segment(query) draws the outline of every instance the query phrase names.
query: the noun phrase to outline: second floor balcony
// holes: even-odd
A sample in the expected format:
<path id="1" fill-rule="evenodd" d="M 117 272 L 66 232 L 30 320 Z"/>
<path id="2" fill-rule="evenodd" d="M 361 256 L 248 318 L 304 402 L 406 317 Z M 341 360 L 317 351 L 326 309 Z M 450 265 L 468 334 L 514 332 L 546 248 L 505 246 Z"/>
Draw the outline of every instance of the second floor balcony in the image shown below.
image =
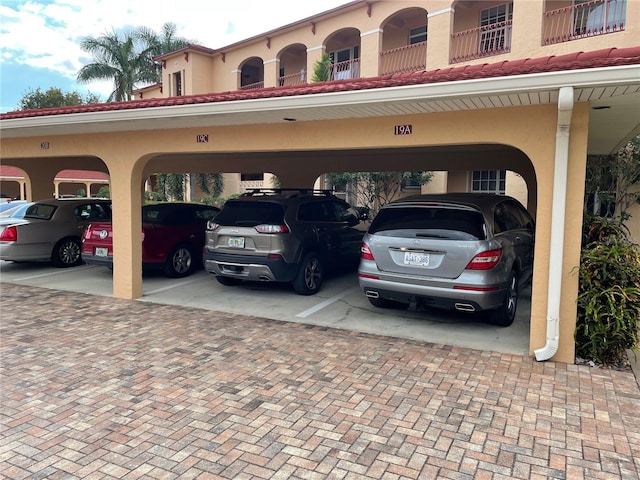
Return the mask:
<path id="1" fill-rule="evenodd" d="M 509 53 L 511 49 L 512 21 L 508 20 L 455 33 L 451 35 L 451 50 L 450 63 L 457 63 L 471 60 L 483 57 Z"/>
<path id="2" fill-rule="evenodd" d="M 547 45 L 610 33 L 624 30 L 626 19 L 626 0 L 589 0 L 591 1 L 576 2 L 572 5 L 560 8 L 545 11 L 544 15 L 543 36 L 543 44 Z"/>
<path id="3" fill-rule="evenodd" d="M 425 70 L 426 66 L 427 48 L 427 41 L 408 45 L 383 51 L 380 54 L 380 75 L 400 73 L 412 72 Z"/>

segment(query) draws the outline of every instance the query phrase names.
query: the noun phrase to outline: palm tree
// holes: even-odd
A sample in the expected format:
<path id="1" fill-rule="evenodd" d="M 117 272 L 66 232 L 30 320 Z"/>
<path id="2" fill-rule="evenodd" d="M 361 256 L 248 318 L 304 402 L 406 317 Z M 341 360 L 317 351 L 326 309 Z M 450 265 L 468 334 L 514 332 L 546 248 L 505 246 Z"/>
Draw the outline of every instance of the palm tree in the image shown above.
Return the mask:
<path id="1" fill-rule="evenodd" d="M 145 64 L 145 68 L 151 75 L 150 81 L 153 83 L 158 83 L 162 81 L 162 71 L 161 64 L 153 60 L 154 56 L 165 54 L 181 49 L 193 42 L 181 37 L 176 36 L 177 26 L 171 22 L 167 22 L 162 26 L 162 30 L 159 35 L 152 30 L 146 27 L 139 27 L 136 32 L 136 37 L 147 47 L 141 52 L 142 60 Z"/>
<path id="2" fill-rule="evenodd" d="M 114 90 L 108 97 L 107 102 L 116 101 L 127 101 L 133 98 L 133 91 L 137 82 L 141 81 L 145 78 L 144 67 L 139 51 L 135 34 L 128 32 L 118 33 L 114 30 L 106 33 L 96 38 L 90 37 L 83 39 L 80 45 L 83 50 L 93 55 L 94 62 L 82 67 L 77 76 L 77 81 L 85 83 L 97 80 L 114 80 Z"/>

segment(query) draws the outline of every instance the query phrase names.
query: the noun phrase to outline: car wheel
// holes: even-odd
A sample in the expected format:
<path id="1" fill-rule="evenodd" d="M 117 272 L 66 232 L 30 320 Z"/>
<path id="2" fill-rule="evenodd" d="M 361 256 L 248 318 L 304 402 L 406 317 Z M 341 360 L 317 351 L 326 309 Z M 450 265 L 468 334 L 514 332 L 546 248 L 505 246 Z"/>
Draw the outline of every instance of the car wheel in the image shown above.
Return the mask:
<path id="1" fill-rule="evenodd" d="M 324 270 L 321 258 L 320 256 L 314 253 L 309 253 L 304 257 L 297 274 L 293 282 L 293 287 L 296 293 L 303 295 L 312 295 L 318 292 L 322 283 L 324 275 Z"/>
<path id="2" fill-rule="evenodd" d="M 216 280 L 221 284 L 227 286 L 235 286 L 240 284 L 242 280 L 237 278 L 216 275 Z"/>
<path id="3" fill-rule="evenodd" d="M 68 267 L 76 266 L 82 263 L 81 256 L 81 248 L 79 240 L 72 238 L 64 238 L 55 245 L 52 254 L 51 259 L 54 266 L 63 268 Z"/>
<path id="4" fill-rule="evenodd" d="M 185 245 L 181 245 L 174 248 L 168 256 L 164 266 L 164 272 L 167 277 L 177 278 L 184 277 L 190 274 L 193 269 L 193 254 L 190 248 Z"/>
<path id="5" fill-rule="evenodd" d="M 492 324 L 505 327 L 511 325 L 515 318 L 518 299 L 518 280 L 517 273 L 512 270 L 509 280 L 508 288 L 501 306 L 497 309 L 489 312 L 489 320 Z"/>

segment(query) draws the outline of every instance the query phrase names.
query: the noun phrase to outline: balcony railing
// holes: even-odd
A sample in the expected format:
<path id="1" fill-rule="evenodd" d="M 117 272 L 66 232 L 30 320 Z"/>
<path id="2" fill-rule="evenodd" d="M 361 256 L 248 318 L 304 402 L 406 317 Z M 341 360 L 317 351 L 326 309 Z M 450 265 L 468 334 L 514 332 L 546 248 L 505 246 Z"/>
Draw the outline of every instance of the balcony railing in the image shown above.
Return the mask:
<path id="1" fill-rule="evenodd" d="M 593 0 L 587 2 L 545 12 L 544 17 L 543 45 L 547 45 L 565 42 L 577 39 L 600 35 L 624 30 L 626 17 L 626 0 Z"/>
<path id="2" fill-rule="evenodd" d="M 422 42 L 409 45 L 380 52 L 380 75 L 420 71 L 425 70 L 426 66 L 427 42 Z"/>
<path id="3" fill-rule="evenodd" d="M 240 90 L 244 90 L 259 89 L 264 88 L 264 81 L 260 81 L 255 83 L 243 85 L 240 88 Z"/>
<path id="4" fill-rule="evenodd" d="M 302 69 L 300 72 L 279 77 L 278 82 L 278 86 L 292 86 L 302 84 L 307 84 L 306 71 Z"/>
<path id="5" fill-rule="evenodd" d="M 330 76 L 330 80 L 338 80 L 359 78 L 359 59 L 357 58 L 345 61 L 332 64 Z"/>
<path id="6" fill-rule="evenodd" d="M 496 23 L 452 34 L 451 39 L 451 54 L 450 63 L 458 63 L 483 57 L 509 53 L 511 49 L 512 20 Z"/>

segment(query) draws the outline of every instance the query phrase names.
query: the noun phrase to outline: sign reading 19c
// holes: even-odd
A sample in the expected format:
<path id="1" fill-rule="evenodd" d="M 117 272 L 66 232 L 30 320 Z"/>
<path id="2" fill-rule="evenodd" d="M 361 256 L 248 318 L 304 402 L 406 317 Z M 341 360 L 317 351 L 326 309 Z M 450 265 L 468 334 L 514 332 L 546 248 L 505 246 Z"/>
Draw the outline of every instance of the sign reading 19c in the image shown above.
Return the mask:
<path id="1" fill-rule="evenodd" d="M 412 125 L 396 125 L 394 128 L 394 135 L 410 135 L 413 133 L 412 130 Z"/>
<path id="2" fill-rule="evenodd" d="M 208 143 L 208 134 L 200 134 L 196 135 L 196 142 L 199 143 Z"/>

